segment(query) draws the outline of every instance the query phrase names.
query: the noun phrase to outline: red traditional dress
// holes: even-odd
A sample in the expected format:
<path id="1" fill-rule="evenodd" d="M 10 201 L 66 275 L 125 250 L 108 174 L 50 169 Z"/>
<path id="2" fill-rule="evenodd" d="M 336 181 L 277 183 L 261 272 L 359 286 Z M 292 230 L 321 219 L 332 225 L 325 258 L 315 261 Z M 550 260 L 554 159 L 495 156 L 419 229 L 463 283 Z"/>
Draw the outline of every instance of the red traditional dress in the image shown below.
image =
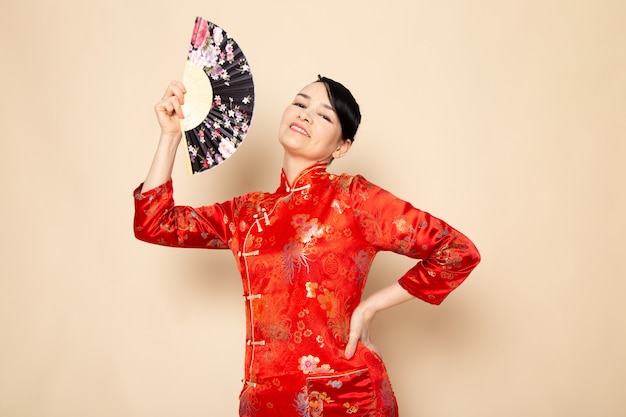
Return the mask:
<path id="1" fill-rule="evenodd" d="M 416 297 L 433 304 L 438 304 L 463 281 L 480 260 L 479 253 L 469 239 L 442 221 L 396 197 L 359 176 L 335 175 L 326 172 L 326 165 L 316 165 L 304 170 L 291 185 L 282 172 L 280 187 L 273 193 L 255 192 L 218 204 L 196 208 L 175 206 L 171 181 L 144 193 L 135 190 L 135 234 L 138 239 L 162 245 L 199 248 L 229 248 L 235 256 L 243 282 L 247 326 L 245 360 L 245 380 L 240 397 L 240 417 L 315 417 L 356 416 L 389 417 L 398 415 L 396 400 L 381 358 L 359 343 L 355 356 L 348 361 L 343 355 L 348 338 L 351 314 L 360 301 L 370 265 L 378 251 L 392 251 L 421 260 L 399 280 L 400 285 Z"/>

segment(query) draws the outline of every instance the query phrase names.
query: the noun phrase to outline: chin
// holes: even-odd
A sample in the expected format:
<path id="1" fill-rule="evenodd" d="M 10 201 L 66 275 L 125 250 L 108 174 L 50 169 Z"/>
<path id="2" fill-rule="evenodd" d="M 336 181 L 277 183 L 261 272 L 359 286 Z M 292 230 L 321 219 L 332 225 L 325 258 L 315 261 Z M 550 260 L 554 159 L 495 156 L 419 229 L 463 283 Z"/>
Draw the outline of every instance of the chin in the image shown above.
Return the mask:
<path id="1" fill-rule="evenodd" d="M 298 136 L 293 134 L 285 134 L 278 137 L 278 142 L 285 148 L 297 148 L 301 147 L 306 139 L 302 136 Z"/>

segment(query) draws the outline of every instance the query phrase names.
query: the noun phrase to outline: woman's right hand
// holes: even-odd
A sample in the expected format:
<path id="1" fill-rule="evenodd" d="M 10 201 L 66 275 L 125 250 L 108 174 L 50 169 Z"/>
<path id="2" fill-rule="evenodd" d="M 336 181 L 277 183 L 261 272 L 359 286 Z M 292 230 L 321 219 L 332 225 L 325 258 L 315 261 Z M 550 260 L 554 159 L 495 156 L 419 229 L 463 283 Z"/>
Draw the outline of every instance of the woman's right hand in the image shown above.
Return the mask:
<path id="1" fill-rule="evenodd" d="M 161 135 L 173 136 L 177 136 L 181 134 L 181 130 L 180 119 L 184 118 L 182 107 L 184 103 L 184 97 L 186 90 L 181 81 L 172 81 L 168 86 L 162 98 L 155 106 L 155 111 L 161 130 Z"/>
<path id="2" fill-rule="evenodd" d="M 142 191 L 146 191 L 156 187 L 166 182 L 171 177 L 177 148 L 182 138 L 182 131 L 180 121 L 184 116 L 182 107 L 186 90 L 181 81 L 172 81 L 168 86 L 162 98 L 154 107 L 161 130 L 158 146 L 154 156 L 153 161 L 147 176 L 143 184 Z"/>

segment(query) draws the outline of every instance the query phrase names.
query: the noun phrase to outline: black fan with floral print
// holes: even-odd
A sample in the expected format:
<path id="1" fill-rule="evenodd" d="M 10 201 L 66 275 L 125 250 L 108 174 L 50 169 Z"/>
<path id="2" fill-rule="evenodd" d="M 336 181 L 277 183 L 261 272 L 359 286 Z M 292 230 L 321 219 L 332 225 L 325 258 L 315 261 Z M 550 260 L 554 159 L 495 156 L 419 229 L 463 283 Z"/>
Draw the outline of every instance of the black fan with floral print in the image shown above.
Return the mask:
<path id="1" fill-rule="evenodd" d="M 241 49 L 235 41 L 225 30 L 201 17 L 196 17 L 182 82 L 187 90 L 183 112 L 185 116 L 180 122 L 185 135 L 190 173 L 194 174 L 205 171 L 220 164 L 235 152 L 244 139 L 249 129 L 254 107 L 254 83 L 248 62 Z"/>

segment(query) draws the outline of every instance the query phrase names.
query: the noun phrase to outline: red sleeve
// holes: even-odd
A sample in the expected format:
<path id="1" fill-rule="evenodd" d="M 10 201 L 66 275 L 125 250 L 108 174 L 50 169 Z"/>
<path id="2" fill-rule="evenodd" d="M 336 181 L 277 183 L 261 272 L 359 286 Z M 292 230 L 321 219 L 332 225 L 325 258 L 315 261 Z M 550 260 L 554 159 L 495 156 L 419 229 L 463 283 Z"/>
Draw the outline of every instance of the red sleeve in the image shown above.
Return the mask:
<path id="1" fill-rule="evenodd" d="M 439 304 L 456 288 L 463 282 L 480 261 L 480 255 L 474 244 L 464 235 L 441 220 L 413 206 L 357 175 L 354 179 L 352 189 L 353 207 L 358 218 L 365 238 L 378 250 L 392 251 L 421 260 L 398 280 L 400 285 L 412 295 L 431 304 Z"/>
<path id="2" fill-rule="evenodd" d="M 184 206 L 174 206 L 172 180 L 164 184 L 141 194 L 141 184 L 134 192 L 135 211 L 134 218 L 134 233 L 136 238 L 146 242 L 167 246 L 199 248 L 227 248 L 234 228 L 233 217 L 233 203 L 230 202 L 195 208 Z"/>

